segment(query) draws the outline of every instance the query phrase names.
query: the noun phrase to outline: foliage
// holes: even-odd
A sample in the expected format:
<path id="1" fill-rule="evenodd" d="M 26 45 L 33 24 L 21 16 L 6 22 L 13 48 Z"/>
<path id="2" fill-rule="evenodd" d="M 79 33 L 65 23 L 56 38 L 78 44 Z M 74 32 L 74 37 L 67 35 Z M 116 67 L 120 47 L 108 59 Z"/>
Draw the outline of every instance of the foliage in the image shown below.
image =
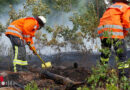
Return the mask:
<path id="1" fill-rule="evenodd" d="M 73 28 L 71 29 L 68 27 L 62 25 L 60 26 L 55 26 L 55 28 L 52 28 L 48 26 L 46 29 L 48 30 L 46 31 L 51 31 L 53 36 L 52 35 L 52 39 L 49 43 L 49 45 L 51 44 L 61 46 L 65 46 L 67 44 L 71 44 L 72 48 L 77 50 L 81 50 L 81 48 L 86 49 L 85 44 L 83 41 L 83 40 L 88 38 L 86 37 L 87 35 L 93 38 L 97 37 L 96 36 L 96 31 L 95 33 L 98 23 L 98 18 L 95 11 L 94 6 L 91 2 L 86 9 L 87 10 L 83 13 L 82 14 L 74 13 L 72 17 L 70 17 L 70 20 L 73 24 Z M 61 43 L 59 40 L 59 38 L 62 38 L 63 39 Z"/>
<path id="2" fill-rule="evenodd" d="M 116 68 L 109 68 L 111 67 L 107 64 L 109 63 L 102 62 L 104 63 L 100 63 L 103 61 L 100 61 L 96 67 L 92 68 L 92 72 L 90 76 L 90 77 L 87 78 L 86 81 L 88 88 L 94 90 L 97 88 L 101 88 L 99 87 L 109 90 L 128 90 L 130 89 L 129 84 L 129 78 L 125 76 L 127 75 L 125 74 L 128 74 L 128 70 L 126 73 L 125 69 L 126 69 L 125 67 L 121 68 L 118 67 L 123 66 L 129 65 L 130 67 L 130 60 L 129 58 L 126 62 L 122 62 L 120 61 L 118 56 L 117 55 L 115 59 L 117 64 Z M 111 44 L 113 46 L 118 47 L 122 44 L 121 40 L 116 39 L 112 39 L 108 38 L 107 40 L 107 44 Z M 100 51 L 106 55 L 108 57 L 110 57 L 111 50 L 110 52 L 109 48 L 102 48 Z M 119 48 L 120 49 L 117 49 L 116 53 L 119 54 L 120 54 L 124 51 L 123 50 Z M 76 90 L 81 90 L 83 89 L 79 89 L 79 88 Z M 117 43 L 114 43 L 115 42 Z M 129 67 L 128 68 L 129 70 Z"/>
<path id="3" fill-rule="evenodd" d="M 37 85 L 35 81 L 31 81 L 30 83 L 25 86 L 24 90 L 40 90 Z"/>
<path id="4" fill-rule="evenodd" d="M 95 1 L 94 5 L 97 6 L 95 8 L 97 12 L 98 17 L 101 18 L 101 17 L 106 9 L 106 4 L 105 6 L 104 0 L 93 0 L 94 3 Z"/>
<path id="5" fill-rule="evenodd" d="M 130 46 L 130 32 L 129 32 L 128 33 L 128 35 L 125 39 L 128 46 Z M 129 28 L 128 32 L 129 31 L 130 31 L 130 30 Z"/>
<path id="6" fill-rule="evenodd" d="M 6 11 L 6 6 L 7 8 L 9 4 L 13 4 L 13 5 L 17 4 L 21 2 L 21 0 L 0 0 L 0 13 L 5 13 Z"/>
<path id="7" fill-rule="evenodd" d="M 5 26 L 0 23 L 0 37 L 2 33 L 3 32 L 5 31 Z"/>
<path id="8" fill-rule="evenodd" d="M 71 7 L 72 0 L 55 0 L 53 1 L 54 3 L 54 8 L 58 10 L 62 10 L 67 12 L 70 11 Z"/>
<path id="9" fill-rule="evenodd" d="M 88 87 L 84 86 L 85 87 L 80 87 L 76 89 L 78 90 L 90 90 Z"/>
<path id="10" fill-rule="evenodd" d="M 108 70 L 108 65 L 106 64 L 102 65 L 98 65 L 96 69 L 94 67 L 92 70 L 92 74 L 88 79 L 87 81 L 90 85 L 91 83 L 91 88 L 94 89 L 98 86 L 99 87 L 104 87 L 106 83 L 110 83 L 111 84 L 115 82 L 117 82 L 117 78 L 110 78 L 113 77 L 117 76 L 115 72 L 116 71 L 112 72 L 111 70 Z"/>
<path id="11" fill-rule="evenodd" d="M 26 2 L 23 6 L 23 9 L 19 10 L 19 12 L 16 12 L 12 6 L 11 4 L 10 6 L 11 10 L 9 11 L 10 21 L 11 22 L 19 18 L 27 16 L 27 11 L 28 13 L 31 9 L 32 13 L 32 15 L 35 16 L 41 15 L 46 16 L 44 15 L 49 14 L 50 11 L 49 10 L 47 5 L 40 0 L 26 0 Z M 45 12 L 42 12 L 43 11 Z"/>
<path id="12" fill-rule="evenodd" d="M 91 36 L 93 37 L 91 38 L 95 38 L 97 25 L 99 24 L 97 14 L 96 13 L 94 4 L 90 2 L 89 4 L 88 2 L 88 5 L 85 10 L 84 13 L 79 14 L 75 13 L 73 17 L 70 18 L 70 19 L 73 23 L 74 27 L 73 25 L 73 30 L 76 31 L 80 29 L 80 30 L 84 35 L 85 38 L 87 34 Z"/>
<path id="13" fill-rule="evenodd" d="M 9 5 L 10 9 L 9 13 L 8 11 L 9 15 L 9 18 L 5 26 L 1 24 L 0 25 L 0 32 L 4 32 L 5 31 L 5 27 L 6 27 L 13 21 L 20 18 L 27 16 L 27 13 L 31 11 L 29 10 L 31 10 L 33 16 L 41 15 L 45 16 L 45 15 L 50 13 L 50 11 L 47 5 L 40 0 L 26 0 L 26 3 L 23 4 L 23 8 L 17 11 L 14 9 L 12 5 Z M 45 12 L 42 12 L 43 11 Z"/>
<path id="14" fill-rule="evenodd" d="M 26 0 L 27 5 L 31 7 L 28 7 L 31 9 L 33 17 L 34 16 L 38 16 L 39 15 L 45 16 L 47 16 L 45 15 L 50 13 L 50 10 L 47 4 L 42 2 L 42 0 Z"/>
<path id="15" fill-rule="evenodd" d="M 117 69 L 112 69 L 108 67 L 108 64 L 104 64 L 102 65 L 98 64 L 97 67 L 93 68 L 92 71 L 91 75 L 89 78 L 88 76 L 86 80 L 87 82 L 87 86 L 85 87 L 80 87 L 76 89 L 79 90 L 94 90 L 98 88 L 103 88 L 109 90 L 128 90 L 130 89 L 129 84 L 128 78 L 127 78 L 124 76 L 121 77 L 121 79 L 119 79 L 118 74 L 116 70 Z"/>
<path id="16" fill-rule="evenodd" d="M 70 12 L 73 8 L 77 8 L 77 6 L 80 1 L 80 0 L 42 0 L 47 3 L 51 9 L 57 11 L 57 12 L 61 11 L 66 12 Z M 85 0 L 82 0 L 83 1 Z M 53 4 L 52 5 L 52 3 L 53 3 Z"/>

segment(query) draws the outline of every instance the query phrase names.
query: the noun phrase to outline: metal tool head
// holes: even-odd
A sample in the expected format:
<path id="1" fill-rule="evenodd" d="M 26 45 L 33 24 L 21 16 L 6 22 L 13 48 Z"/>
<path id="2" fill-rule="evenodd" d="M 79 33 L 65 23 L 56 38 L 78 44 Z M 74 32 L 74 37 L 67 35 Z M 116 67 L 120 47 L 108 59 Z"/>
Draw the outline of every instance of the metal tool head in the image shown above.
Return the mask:
<path id="1" fill-rule="evenodd" d="M 52 66 L 51 62 L 47 62 L 44 64 L 42 64 L 42 68 L 47 68 L 52 67 Z"/>

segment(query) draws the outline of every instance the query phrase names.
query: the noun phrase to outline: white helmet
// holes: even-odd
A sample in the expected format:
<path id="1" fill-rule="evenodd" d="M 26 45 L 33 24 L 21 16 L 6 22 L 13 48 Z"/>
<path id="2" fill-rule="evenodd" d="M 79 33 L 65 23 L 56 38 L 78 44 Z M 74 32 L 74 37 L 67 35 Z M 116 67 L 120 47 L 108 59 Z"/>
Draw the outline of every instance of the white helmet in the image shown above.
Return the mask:
<path id="1" fill-rule="evenodd" d="M 43 16 L 38 16 L 38 17 L 45 25 L 46 21 L 46 18 Z"/>
<path id="2" fill-rule="evenodd" d="M 42 26 L 43 28 L 46 23 L 46 18 L 43 16 L 36 16 L 35 18 L 38 22 L 40 26 L 40 29 Z"/>

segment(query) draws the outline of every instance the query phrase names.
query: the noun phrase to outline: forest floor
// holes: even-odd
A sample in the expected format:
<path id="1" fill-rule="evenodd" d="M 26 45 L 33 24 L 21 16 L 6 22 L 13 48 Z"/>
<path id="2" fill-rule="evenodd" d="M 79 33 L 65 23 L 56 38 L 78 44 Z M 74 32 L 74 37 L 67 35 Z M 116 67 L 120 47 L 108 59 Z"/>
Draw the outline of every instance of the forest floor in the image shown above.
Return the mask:
<path id="1" fill-rule="evenodd" d="M 10 71 L 0 71 L 0 74 L 3 78 L 4 76 L 4 81 L 8 83 L 13 82 L 14 82 L 13 84 L 9 85 L 2 86 L 2 88 L 0 88 L 0 90 L 21 90 L 28 84 L 29 86 L 29 83 L 34 82 L 35 82 L 39 89 L 43 90 L 43 87 L 46 90 L 46 89 L 53 90 L 76 90 L 76 88 L 85 84 L 85 79 L 90 75 L 90 71 L 83 67 L 71 67 L 57 66 L 59 67 L 54 67 L 46 69 L 46 71 L 50 72 L 50 73 L 58 75 L 70 80 L 72 80 L 74 82 L 79 82 L 82 84 L 76 85 L 70 85 L 70 83 L 62 83 L 62 81 L 60 81 L 53 79 L 49 77 L 44 76 L 44 74 L 42 74 L 42 71 L 44 71 L 44 69 L 36 68 L 29 68 L 30 71 L 28 72 L 19 72 L 15 73 Z M 12 87 L 14 88 L 11 88 Z"/>
<path id="2" fill-rule="evenodd" d="M 12 71 L 13 67 L 12 61 L 5 57 L 6 58 L 1 58 L 0 63 L 0 90 L 38 90 L 36 89 L 37 87 L 41 90 L 76 90 L 76 88 L 84 86 L 84 85 L 89 86 L 86 82 L 86 79 L 92 74 L 91 70 L 93 66 L 96 66 L 97 58 L 98 60 L 98 55 L 89 55 L 85 57 L 81 56 L 83 55 L 78 54 L 70 55 L 72 54 L 69 54 L 65 55 L 60 55 L 65 57 L 60 57 L 65 59 L 66 60 L 57 61 L 58 62 L 56 65 L 56 61 L 52 62 L 55 65 L 51 68 L 45 69 L 41 69 L 39 65 L 41 65 L 38 59 L 33 57 L 35 62 L 30 62 L 29 71 L 30 72 L 19 72 L 15 73 Z M 47 71 L 51 73 L 51 76 L 50 74 L 48 78 L 47 75 L 43 75 L 46 74 L 42 72 Z M 1 80 L 2 77 L 6 83 L 6 85 L 2 85 Z M 56 75 L 63 79 L 60 80 L 54 77 Z M 111 59 L 110 63 L 113 65 L 115 65 L 114 64 Z M 73 63 L 77 62 L 78 63 L 78 67 L 76 64 Z M 97 90 L 104 90 L 103 88 L 101 89 L 101 88 Z M 27 89 L 29 88 L 33 88 L 35 89 Z M 51 60 L 50 57 L 49 59 Z M 130 56 L 129 57 L 130 59 Z"/>

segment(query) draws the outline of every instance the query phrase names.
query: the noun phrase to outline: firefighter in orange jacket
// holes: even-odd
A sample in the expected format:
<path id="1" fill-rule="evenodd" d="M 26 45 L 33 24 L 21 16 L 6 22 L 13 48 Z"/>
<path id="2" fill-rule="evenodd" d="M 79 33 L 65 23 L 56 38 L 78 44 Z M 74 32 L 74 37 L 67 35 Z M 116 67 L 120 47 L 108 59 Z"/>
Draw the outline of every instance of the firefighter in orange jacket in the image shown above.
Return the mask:
<path id="1" fill-rule="evenodd" d="M 12 22 L 8 27 L 5 33 L 6 35 L 10 40 L 12 44 L 14 52 L 13 67 L 14 65 L 14 72 L 21 71 L 28 71 L 27 67 L 28 63 L 26 59 L 26 55 L 25 44 L 26 43 L 30 42 L 30 44 L 34 50 L 36 50 L 34 45 L 33 38 L 35 36 L 35 32 L 45 25 L 46 21 L 45 17 L 41 16 L 36 16 L 38 17 L 28 17 L 19 19 Z M 32 50 L 31 47 L 30 49 Z M 35 54 L 34 51 L 33 53 Z"/>
<path id="2" fill-rule="evenodd" d="M 101 41 L 101 45 L 103 49 L 108 50 L 110 52 L 111 50 L 112 44 L 113 46 L 115 51 L 117 56 L 118 56 L 120 63 L 118 66 L 119 71 L 119 75 L 125 75 L 128 76 L 129 74 L 128 75 L 129 64 L 125 63 L 126 62 L 127 62 L 126 52 L 126 48 L 124 38 L 127 36 L 128 32 L 129 28 L 130 30 L 130 7 L 128 6 L 129 2 L 128 0 L 112 0 L 112 1 L 114 4 L 107 8 L 107 9 L 100 20 L 100 23 L 98 27 L 98 33 L 100 37 Z M 108 63 L 110 55 L 110 53 L 104 53 L 106 52 L 101 52 L 100 61 L 102 63 Z M 123 70 L 125 70 L 125 73 L 123 74 Z M 109 41 L 110 39 L 110 43 Z"/>

